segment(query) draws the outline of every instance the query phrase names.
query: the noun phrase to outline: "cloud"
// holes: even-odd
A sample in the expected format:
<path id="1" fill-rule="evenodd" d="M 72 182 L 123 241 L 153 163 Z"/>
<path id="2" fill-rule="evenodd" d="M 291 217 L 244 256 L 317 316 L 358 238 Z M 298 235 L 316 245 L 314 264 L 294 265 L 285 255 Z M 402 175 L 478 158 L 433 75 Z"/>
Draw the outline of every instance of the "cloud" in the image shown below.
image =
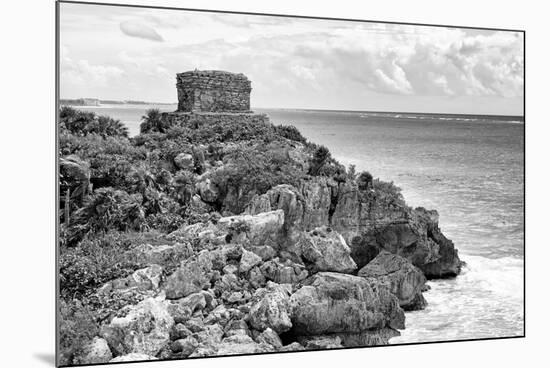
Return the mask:
<path id="1" fill-rule="evenodd" d="M 81 59 L 75 60 L 70 57 L 69 50 L 65 45 L 62 45 L 60 52 L 60 57 L 61 81 L 63 85 L 68 86 L 84 87 L 88 86 L 99 87 L 107 87 L 116 79 L 124 75 L 125 74 L 124 70 L 116 66 L 110 65 L 91 64 L 87 59 Z"/>
<path id="2" fill-rule="evenodd" d="M 156 30 L 140 22 L 136 21 L 125 21 L 120 24 L 120 30 L 127 36 L 139 38 L 146 39 L 154 41 L 163 42 L 164 40 L 160 34 L 158 34 Z"/>

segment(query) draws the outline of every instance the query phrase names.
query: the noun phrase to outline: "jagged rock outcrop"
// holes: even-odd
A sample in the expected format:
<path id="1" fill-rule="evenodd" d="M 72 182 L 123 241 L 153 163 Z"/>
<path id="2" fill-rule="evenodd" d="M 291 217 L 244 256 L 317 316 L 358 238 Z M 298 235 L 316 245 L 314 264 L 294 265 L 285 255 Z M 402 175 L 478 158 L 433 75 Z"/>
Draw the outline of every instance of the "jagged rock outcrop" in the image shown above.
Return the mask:
<path id="1" fill-rule="evenodd" d="M 392 253 L 397 254 L 407 259 L 421 270 L 427 278 L 439 278 L 456 276 L 460 271 L 462 264 L 453 243 L 442 234 L 438 226 L 438 216 L 436 211 L 428 211 L 422 208 L 404 210 L 403 215 L 404 219 L 378 225 L 374 228 L 366 231 L 352 240 L 350 246 L 352 250 L 352 256 L 360 268 L 369 262 L 382 250 L 386 250 Z"/>
<path id="2" fill-rule="evenodd" d="M 425 273 L 427 278 L 435 278 L 456 276 L 459 272 L 462 264 L 453 243 L 442 234 L 438 226 L 438 211 L 429 211 L 422 208 L 413 209 L 407 206 L 402 198 L 392 193 L 376 192 L 376 190 L 360 191 L 354 183 L 346 182 L 337 185 L 332 181 L 325 178 L 316 178 L 302 183 L 300 190 L 288 185 L 280 185 L 273 188 L 263 195 L 254 197 L 245 210 L 248 214 L 256 214 L 275 209 L 284 210 L 284 226 L 287 243 L 294 244 L 299 238 L 300 231 L 307 231 L 319 226 L 329 226 L 344 237 L 351 250 L 351 256 L 359 268 L 363 267 L 383 249 L 408 259 Z"/>
<path id="3" fill-rule="evenodd" d="M 385 328 L 396 329 L 403 329 L 405 317 L 397 299 L 385 286 L 374 280 L 369 280 L 357 276 L 328 272 L 323 272 L 315 275 L 305 281 L 303 286 L 291 295 L 292 315 L 292 333 L 297 336 L 335 335 L 342 336 L 350 335 L 357 336 L 367 331 L 374 332 Z"/>
<path id="4" fill-rule="evenodd" d="M 395 254 L 385 251 L 381 251 L 376 257 L 358 272 L 358 276 L 375 279 L 380 282 L 387 284 L 391 292 L 398 298 L 400 306 L 406 310 L 414 310 L 423 309 L 427 304 L 422 294 L 426 279 L 423 273 L 406 259 Z"/>

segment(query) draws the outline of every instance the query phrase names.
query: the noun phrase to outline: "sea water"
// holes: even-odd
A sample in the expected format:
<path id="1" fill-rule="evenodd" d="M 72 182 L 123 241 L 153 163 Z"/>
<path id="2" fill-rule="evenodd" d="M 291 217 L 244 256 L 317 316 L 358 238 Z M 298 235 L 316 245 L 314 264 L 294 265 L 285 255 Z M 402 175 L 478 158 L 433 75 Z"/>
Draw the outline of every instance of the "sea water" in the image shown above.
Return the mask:
<path id="1" fill-rule="evenodd" d="M 307 139 L 326 146 L 337 160 L 346 165 L 354 164 L 358 172 L 368 170 L 374 177 L 393 182 L 400 187 L 408 205 L 438 210 L 442 232 L 454 242 L 460 257 L 467 265 L 456 279 L 429 281 L 431 289 L 424 294 L 429 306 L 423 311 L 406 312 L 406 329 L 401 331 L 401 336 L 391 339 L 390 343 L 402 343 L 518 336 L 524 333 L 523 287 L 524 221 L 524 124 L 521 119 L 510 117 L 354 112 L 305 110 L 257 109 L 256 112 L 267 113 L 274 124 L 291 124 L 297 127 Z M 176 105 L 146 106 L 123 105 L 82 108 L 119 119 L 127 124 L 132 135 L 138 134 L 140 120 L 146 109 L 155 107 L 165 111 L 175 111 Z"/>

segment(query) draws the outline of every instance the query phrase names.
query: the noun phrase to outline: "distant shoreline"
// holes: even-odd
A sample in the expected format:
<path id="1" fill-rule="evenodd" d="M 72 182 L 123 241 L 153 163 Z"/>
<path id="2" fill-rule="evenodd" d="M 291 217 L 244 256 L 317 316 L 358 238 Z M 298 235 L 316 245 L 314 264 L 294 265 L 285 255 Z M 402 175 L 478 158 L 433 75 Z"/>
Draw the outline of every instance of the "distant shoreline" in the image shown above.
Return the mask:
<path id="1" fill-rule="evenodd" d="M 360 113 L 374 115 L 378 114 L 385 115 L 401 115 L 418 117 L 419 116 L 437 116 L 450 118 L 491 120 L 493 119 L 503 121 L 518 121 L 524 123 L 524 115 L 509 115 L 487 114 L 470 114 L 448 113 L 418 112 L 388 111 L 360 110 L 317 109 L 305 108 L 290 108 L 268 107 L 253 107 L 252 110 L 278 110 L 289 111 L 339 113 Z M 125 101 L 112 100 L 84 99 L 60 99 L 60 105 L 64 105 L 78 107 L 86 107 L 90 108 L 97 107 L 126 106 L 149 106 L 153 105 L 164 106 L 177 105 L 177 102 L 168 103 L 166 102 L 151 102 L 127 100 Z M 96 100 L 97 104 L 82 104 L 81 100 Z"/>

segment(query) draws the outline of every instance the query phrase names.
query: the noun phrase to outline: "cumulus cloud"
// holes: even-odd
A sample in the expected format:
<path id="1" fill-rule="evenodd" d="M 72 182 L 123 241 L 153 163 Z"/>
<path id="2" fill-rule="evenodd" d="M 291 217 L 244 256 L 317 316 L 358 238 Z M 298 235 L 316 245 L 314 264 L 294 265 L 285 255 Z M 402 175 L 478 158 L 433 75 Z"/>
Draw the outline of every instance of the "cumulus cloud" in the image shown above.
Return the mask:
<path id="1" fill-rule="evenodd" d="M 70 57 L 69 49 L 64 45 L 60 48 L 60 64 L 61 80 L 62 86 L 73 87 L 106 87 L 116 79 L 124 75 L 124 70 L 117 66 L 109 65 L 92 64 L 87 59 L 81 59 L 75 60 Z"/>
<path id="2" fill-rule="evenodd" d="M 144 24 L 138 21 L 129 20 L 120 23 L 120 30 L 127 36 L 145 39 L 161 42 L 165 40 L 160 36 L 155 29 Z"/>

